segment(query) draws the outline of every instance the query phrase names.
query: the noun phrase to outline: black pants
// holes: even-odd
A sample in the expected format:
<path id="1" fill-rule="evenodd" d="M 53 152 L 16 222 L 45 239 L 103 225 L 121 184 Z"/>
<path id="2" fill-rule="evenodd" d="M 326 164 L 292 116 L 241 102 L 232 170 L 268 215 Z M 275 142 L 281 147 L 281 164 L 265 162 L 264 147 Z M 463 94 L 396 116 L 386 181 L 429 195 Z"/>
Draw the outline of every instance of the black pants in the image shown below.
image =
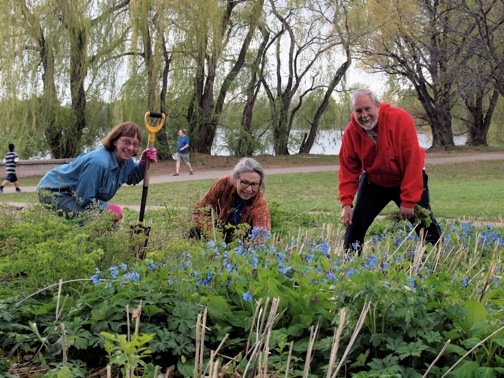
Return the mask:
<path id="1" fill-rule="evenodd" d="M 352 224 L 346 230 L 344 240 L 344 249 L 350 249 L 355 250 L 354 245 L 356 242 L 362 245 L 367 231 L 376 217 L 390 201 L 394 201 L 399 208 L 401 203 L 400 194 L 400 187 L 394 187 L 388 188 L 380 187 L 368 182 L 366 173 L 363 173 L 360 181 L 355 206 L 353 210 Z M 425 227 L 425 224 L 416 225 L 415 231 L 419 236 L 422 229 L 424 231 L 424 237 L 426 241 L 433 244 L 437 243 L 441 236 L 441 231 L 439 225 L 431 212 L 430 213 L 431 223 L 429 227 Z M 430 206 L 430 196 L 428 186 L 428 175 L 423 170 L 423 190 L 421 198 L 418 204 L 424 208 L 431 210 Z M 410 221 L 414 225 L 413 220 Z"/>

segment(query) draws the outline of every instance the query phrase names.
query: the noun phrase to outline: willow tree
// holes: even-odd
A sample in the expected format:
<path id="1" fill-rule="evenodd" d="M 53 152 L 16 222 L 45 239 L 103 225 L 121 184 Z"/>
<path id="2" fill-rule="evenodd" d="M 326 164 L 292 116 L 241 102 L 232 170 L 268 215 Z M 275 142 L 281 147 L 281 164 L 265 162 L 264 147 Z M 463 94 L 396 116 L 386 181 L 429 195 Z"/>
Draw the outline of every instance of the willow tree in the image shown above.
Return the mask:
<path id="1" fill-rule="evenodd" d="M 465 45 L 459 69 L 460 92 L 465 106 L 467 115 L 463 117 L 467 130 L 467 145 L 476 146 L 486 146 L 488 133 L 499 96 L 504 96 L 504 45 L 498 42 L 504 40 L 504 2 L 496 0 L 475 0 L 470 2 L 458 0 L 452 5 L 460 12 L 463 27 L 459 24 L 452 32 L 458 43 Z"/>
<path id="2" fill-rule="evenodd" d="M 358 34 L 354 29 L 359 25 L 349 17 L 349 11 L 352 7 L 352 2 L 342 1 L 332 1 L 329 6 L 322 2 L 318 6 L 313 8 L 320 14 L 325 15 L 328 9 L 332 9 L 330 14 L 333 26 L 333 32 L 338 38 L 341 55 L 344 59 L 337 65 L 333 63 L 337 60 L 332 58 L 328 67 L 332 67 L 332 72 L 328 73 L 329 79 L 323 97 L 318 106 L 313 117 L 309 122 L 310 126 L 309 132 L 301 143 L 299 153 L 309 153 L 314 144 L 322 117 L 328 108 L 331 100 L 333 100 L 333 94 L 336 88 L 344 78 L 346 73 L 350 66 L 352 61 L 351 44 L 358 38 Z"/>
<path id="3" fill-rule="evenodd" d="M 186 60 L 188 66 L 195 66 L 191 73 L 192 93 L 187 112 L 187 117 L 192 146 L 195 151 L 210 154 L 220 117 L 222 113 L 227 95 L 244 64 L 246 55 L 262 14 L 263 0 L 197 0 L 193 1 L 182 1 L 183 6 L 179 7 L 179 25 L 185 34 L 185 43 L 184 48 L 187 55 Z"/>
<path id="4" fill-rule="evenodd" d="M 175 28 L 177 16 L 174 8 L 175 2 L 168 0 L 148 0 L 130 3 L 130 17 L 132 28 L 132 36 L 130 49 L 129 80 L 138 85 L 143 89 L 135 94 L 132 100 L 136 102 L 140 101 L 140 105 L 149 111 L 163 112 L 169 117 L 175 114 L 168 106 L 168 98 L 169 88 L 172 95 L 177 90 L 178 86 L 169 76 L 177 45 L 181 43 L 178 39 L 180 32 Z M 166 127 L 162 128 L 157 136 L 158 146 L 158 155 L 161 160 L 171 157 L 169 142 L 170 126 L 168 121 Z M 122 95 L 127 97 L 131 85 L 126 85 Z M 179 51 L 182 55 L 184 51 Z"/>
<path id="5" fill-rule="evenodd" d="M 296 113 L 301 107 L 303 98 L 312 91 L 322 88 L 327 88 L 326 94 L 310 130 L 309 139 L 304 145 L 303 152 L 309 152 L 318 128 L 318 121 L 325 110 L 334 89 L 348 68 L 351 59 L 348 42 L 348 35 L 340 27 L 345 21 L 345 12 L 340 12 L 341 7 L 348 3 L 344 1 L 330 2 L 315 0 L 301 2 L 297 1 L 287 1 L 281 9 L 274 0 L 269 0 L 268 26 L 272 37 L 265 56 L 261 73 L 261 81 L 270 104 L 273 141 L 275 155 L 289 155 L 289 139 Z M 338 58 L 343 55 L 343 62 Z"/>
<path id="6" fill-rule="evenodd" d="M 37 138 L 43 137 L 43 144 L 39 143 L 33 152 L 50 153 L 56 158 L 74 157 L 84 146 L 84 140 L 93 145 L 96 138 L 86 120 L 88 116 L 86 109 L 90 88 L 93 95 L 111 90 L 115 69 L 106 74 L 102 72 L 124 40 L 124 36 L 120 17 L 130 0 L 116 1 L 111 0 L 97 1 L 89 0 L 25 1 L 17 0 L 10 2 L 0 2 L 0 9 L 3 27 L 0 33 L 0 38 L 4 47 L 0 62 L 2 71 L 2 102 L 12 105 L 5 107 L 2 124 L 7 125 L 7 132 L 24 135 L 25 139 L 18 142 L 22 147 Z M 23 103 L 22 122 L 15 104 Z M 12 123 L 17 125 L 16 130 L 11 127 Z M 103 95 L 98 100 L 106 100 Z"/>

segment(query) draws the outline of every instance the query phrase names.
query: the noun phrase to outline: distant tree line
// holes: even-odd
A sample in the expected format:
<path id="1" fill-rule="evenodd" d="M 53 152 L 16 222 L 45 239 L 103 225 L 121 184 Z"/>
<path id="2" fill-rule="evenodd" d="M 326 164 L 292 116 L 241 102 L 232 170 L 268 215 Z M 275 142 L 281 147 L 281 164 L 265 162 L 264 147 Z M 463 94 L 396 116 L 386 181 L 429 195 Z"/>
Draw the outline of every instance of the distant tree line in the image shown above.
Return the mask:
<path id="1" fill-rule="evenodd" d="M 385 74 L 389 81 L 384 100 L 405 107 L 432 131 L 434 148 L 454 146 L 454 123 L 467 135 L 467 143 L 474 146 L 487 145 L 490 127 L 503 128 L 491 123 L 495 112 L 502 110 L 504 55 L 504 2 L 500 0 L 265 0 L 14 0 L 0 2 L 2 53 L 0 57 L 0 123 L 2 144 L 14 141 L 23 155 L 69 158 L 93 146 L 115 123 L 130 119 L 142 125 L 145 111 L 162 111 L 168 116 L 167 126 L 158 135 L 157 144 L 160 158 L 170 158 L 178 128 L 186 128 L 194 151 L 209 154 L 219 127 L 224 128 L 228 149 L 236 156 L 252 155 L 270 144 L 276 154 L 309 153 L 321 129 L 344 128 L 349 118 L 349 87 L 346 80 L 350 66 L 355 63 L 369 72 Z M 294 129 L 302 131 L 294 141 Z"/>

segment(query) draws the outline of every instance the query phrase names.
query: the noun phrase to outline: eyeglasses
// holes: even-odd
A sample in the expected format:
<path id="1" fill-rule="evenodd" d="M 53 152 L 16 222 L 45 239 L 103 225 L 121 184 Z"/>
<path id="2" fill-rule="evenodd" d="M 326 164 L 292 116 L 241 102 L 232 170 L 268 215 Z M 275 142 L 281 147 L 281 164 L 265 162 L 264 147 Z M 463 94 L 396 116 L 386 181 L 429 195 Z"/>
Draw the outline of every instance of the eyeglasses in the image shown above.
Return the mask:
<path id="1" fill-rule="evenodd" d="M 133 146 L 133 148 L 137 148 L 141 145 L 140 144 L 139 142 L 133 142 L 129 139 L 123 139 L 119 138 L 119 139 L 125 146 L 130 147 L 128 146 Z"/>
<path id="2" fill-rule="evenodd" d="M 244 189 L 248 188 L 249 186 L 253 189 L 255 189 L 259 188 L 260 184 L 261 183 L 257 183 L 253 182 L 253 183 L 240 179 L 238 179 L 239 183 L 244 187 Z"/>

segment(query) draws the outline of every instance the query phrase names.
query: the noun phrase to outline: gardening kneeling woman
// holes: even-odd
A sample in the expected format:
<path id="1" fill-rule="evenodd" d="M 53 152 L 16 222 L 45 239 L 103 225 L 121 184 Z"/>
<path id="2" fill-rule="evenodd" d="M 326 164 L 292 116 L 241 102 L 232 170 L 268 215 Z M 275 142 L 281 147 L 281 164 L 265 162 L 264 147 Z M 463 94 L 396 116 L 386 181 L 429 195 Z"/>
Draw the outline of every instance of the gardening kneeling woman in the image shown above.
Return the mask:
<path id="1" fill-rule="evenodd" d="M 117 213 L 118 220 L 122 218 L 122 208 L 117 205 L 107 203 L 116 193 L 123 184 L 134 185 L 143 180 L 145 171 L 145 165 L 148 159 L 152 162 L 156 162 L 156 148 L 148 148 L 143 151 L 139 163 L 133 159 L 141 145 L 141 130 L 134 122 L 123 122 L 114 127 L 101 142 L 104 147 L 80 155 L 71 162 L 57 167 L 51 170 L 42 178 L 37 187 L 40 202 L 49 206 L 61 216 L 71 219 L 78 216 L 89 208 L 96 208 Z"/>
<path id="2" fill-rule="evenodd" d="M 234 238 L 234 230 L 241 224 L 248 224 L 251 228 L 264 228 L 271 231 L 271 217 L 267 203 L 261 190 L 265 187 L 264 171 L 260 163 L 251 158 L 243 158 L 238 163 L 231 174 L 223 177 L 215 182 L 203 198 L 196 204 L 193 214 L 193 220 L 196 226 L 190 233 L 191 237 L 200 238 L 202 234 L 207 236 L 214 226 L 219 227 L 224 233 L 226 243 Z"/>

